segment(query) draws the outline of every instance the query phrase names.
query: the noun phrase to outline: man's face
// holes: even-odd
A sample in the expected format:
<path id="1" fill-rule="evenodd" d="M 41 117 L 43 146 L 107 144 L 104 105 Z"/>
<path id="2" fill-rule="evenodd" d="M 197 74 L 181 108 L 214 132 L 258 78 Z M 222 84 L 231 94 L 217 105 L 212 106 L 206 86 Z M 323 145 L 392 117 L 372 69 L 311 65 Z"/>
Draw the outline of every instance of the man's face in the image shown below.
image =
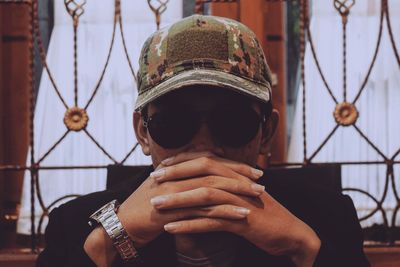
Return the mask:
<path id="1" fill-rule="evenodd" d="M 207 123 L 202 122 L 200 128 L 189 142 L 177 148 L 166 148 L 158 144 L 154 141 L 147 128 L 143 126 L 143 119 L 139 113 L 135 113 L 135 130 L 139 141 L 145 154 L 151 155 L 154 167 L 158 166 L 162 160 L 173 156 L 183 152 L 199 152 L 208 151 L 213 153 L 220 157 L 255 166 L 259 154 L 265 151 L 266 141 L 267 136 L 263 131 L 263 127 L 259 127 L 257 132 L 254 137 L 247 143 L 238 147 L 233 147 L 228 145 L 220 144 L 212 134 Z M 217 112 L 223 108 L 234 108 L 239 107 L 252 109 L 261 116 L 261 110 L 258 102 L 251 100 L 247 97 L 229 90 L 217 88 L 201 87 L 203 88 L 187 88 L 168 94 L 149 104 L 147 109 L 148 117 L 154 116 L 154 114 L 171 111 L 171 109 L 183 112 L 194 112 L 202 114 L 209 114 L 213 112 Z M 189 123 L 186 121 L 178 121 L 182 124 Z"/>

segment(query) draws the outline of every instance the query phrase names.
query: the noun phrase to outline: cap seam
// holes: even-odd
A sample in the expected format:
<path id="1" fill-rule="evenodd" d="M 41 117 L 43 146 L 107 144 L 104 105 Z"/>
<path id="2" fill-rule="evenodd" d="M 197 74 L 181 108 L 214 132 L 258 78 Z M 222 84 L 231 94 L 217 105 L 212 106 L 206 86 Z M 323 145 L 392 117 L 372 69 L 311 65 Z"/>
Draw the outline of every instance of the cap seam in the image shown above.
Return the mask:
<path id="1" fill-rule="evenodd" d="M 162 83 L 172 78 L 176 75 L 182 72 L 199 69 L 204 70 L 211 70 L 220 72 L 225 74 L 227 73 L 235 76 L 258 84 L 267 86 L 271 86 L 271 84 L 269 81 L 263 82 L 252 79 L 248 77 L 241 76 L 233 72 L 224 70 L 225 69 L 200 66 L 193 66 L 193 68 L 189 69 L 183 69 L 178 71 L 174 71 L 174 75 L 172 75 L 169 77 L 162 79 L 157 83 L 144 88 L 140 90 L 139 95 L 140 95 L 146 92 L 152 88 L 157 86 Z M 178 64 L 172 65 L 173 66 L 167 68 L 173 68 L 178 67 L 185 61 L 182 61 Z M 217 61 L 213 59 L 212 61 Z"/>

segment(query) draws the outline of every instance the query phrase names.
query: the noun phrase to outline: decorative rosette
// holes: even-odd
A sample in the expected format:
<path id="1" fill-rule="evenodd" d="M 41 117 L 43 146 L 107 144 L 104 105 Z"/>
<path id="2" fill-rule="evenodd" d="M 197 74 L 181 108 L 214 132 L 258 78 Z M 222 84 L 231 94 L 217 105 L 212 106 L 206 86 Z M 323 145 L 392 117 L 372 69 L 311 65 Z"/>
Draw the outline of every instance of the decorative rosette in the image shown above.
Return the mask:
<path id="1" fill-rule="evenodd" d="M 87 125 L 89 118 L 85 110 L 77 107 L 72 107 L 67 110 L 64 116 L 64 123 L 69 130 L 75 131 L 79 131 L 85 128 Z"/>
<path id="2" fill-rule="evenodd" d="M 344 102 L 337 104 L 334 112 L 334 116 L 337 123 L 343 126 L 347 126 L 352 125 L 355 123 L 358 118 L 359 113 L 355 106 L 352 104 L 347 102 Z"/>

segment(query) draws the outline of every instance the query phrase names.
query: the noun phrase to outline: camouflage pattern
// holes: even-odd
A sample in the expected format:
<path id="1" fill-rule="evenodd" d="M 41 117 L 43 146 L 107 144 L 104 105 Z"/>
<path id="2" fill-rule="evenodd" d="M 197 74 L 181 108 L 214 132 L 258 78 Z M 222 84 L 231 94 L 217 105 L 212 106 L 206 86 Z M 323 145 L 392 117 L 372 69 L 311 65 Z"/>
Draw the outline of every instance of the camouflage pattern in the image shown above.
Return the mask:
<path id="1" fill-rule="evenodd" d="M 151 101 L 166 93 L 184 86 L 196 84 L 214 85 L 229 88 L 256 98 L 264 102 L 271 101 L 271 75 L 262 49 L 255 35 L 248 27 L 234 20 L 215 16 L 193 15 L 177 22 L 152 34 L 146 41 L 142 49 L 139 60 L 138 83 L 138 97 L 135 107 L 136 111 Z"/>

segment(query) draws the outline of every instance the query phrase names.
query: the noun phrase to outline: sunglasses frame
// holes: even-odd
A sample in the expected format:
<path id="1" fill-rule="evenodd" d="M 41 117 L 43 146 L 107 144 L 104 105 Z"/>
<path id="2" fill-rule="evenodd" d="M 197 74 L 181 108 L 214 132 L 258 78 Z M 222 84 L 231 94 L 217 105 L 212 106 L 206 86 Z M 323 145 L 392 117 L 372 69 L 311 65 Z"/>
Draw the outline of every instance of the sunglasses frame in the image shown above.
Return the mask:
<path id="1" fill-rule="evenodd" d="M 167 148 L 178 148 L 183 146 L 189 142 L 191 141 L 189 141 L 186 143 L 182 145 L 176 147 L 174 146 L 165 146 L 159 143 L 159 140 L 154 139 L 149 126 L 154 116 L 159 114 L 162 112 L 157 112 L 150 116 L 149 117 L 146 111 L 146 114 L 142 113 L 143 125 L 148 131 L 156 143 L 162 147 Z M 258 123 L 257 130 L 256 129 L 255 134 L 263 124 L 267 121 L 267 117 L 264 111 L 260 114 L 258 114 L 255 110 L 250 108 L 257 116 Z M 202 118 L 196 123 L 200 124 L 206 122 L 209 128 L 210 126 L 209 120 L 210 114 L 211 114 L 215 112 L 215 110 L 211 111 L 213 112 L 208 112 L 198 117 Z M 239 145 L 225 144 L 224 145 L 231 147 L 239 147 L 248 143 L 255 137 L 253 136 L 248 142 L 244 143 L 239 143 Z M 213 139 L 218 139 L 218 142 L 221 142 L 220 137 L 218 137 L 213 135 Z M 192 112 L 195 114 L 201 114 L 201 112 Z M 194 136 L 194 134 L 191 138 L 191 140 Z M 197 128 L 196 133 L 198 130 Z M 210 131 L 213 132 L 213 130 Z"/>

